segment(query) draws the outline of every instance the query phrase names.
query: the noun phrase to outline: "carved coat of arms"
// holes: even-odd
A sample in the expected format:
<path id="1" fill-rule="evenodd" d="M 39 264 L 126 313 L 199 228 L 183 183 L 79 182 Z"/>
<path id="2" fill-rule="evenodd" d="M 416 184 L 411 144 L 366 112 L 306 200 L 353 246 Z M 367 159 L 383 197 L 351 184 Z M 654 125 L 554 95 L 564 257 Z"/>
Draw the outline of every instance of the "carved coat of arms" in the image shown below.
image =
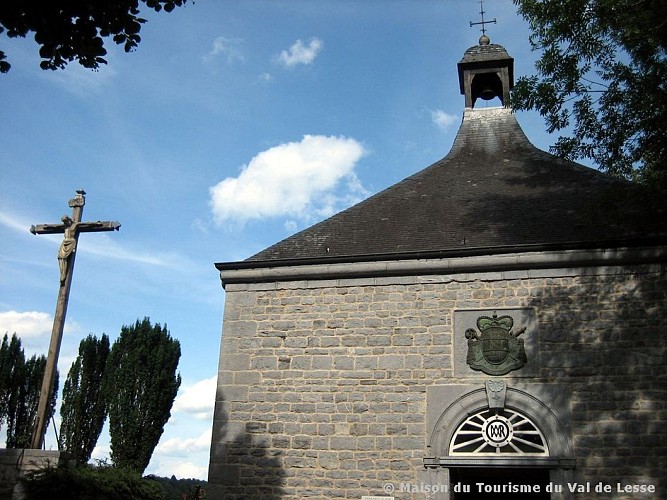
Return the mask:
<path id="1" fill-rule="evenodd" d="M 498 317 L 495 311 L 492 317 L 486 316 L 479 317 L 476 323 L 479 333 L 470 327 L 465 332 L 465 336 L 468 340 L 467 364 L 473 369 L 482 371 L 490 375 L 503 375 L 520 368 L 527 362 L 523 339 L 517 338 L 526 330 L 525 326 L 516 332 L 512 331 L 514 323 L 512 317 L 506 315 Z"/>

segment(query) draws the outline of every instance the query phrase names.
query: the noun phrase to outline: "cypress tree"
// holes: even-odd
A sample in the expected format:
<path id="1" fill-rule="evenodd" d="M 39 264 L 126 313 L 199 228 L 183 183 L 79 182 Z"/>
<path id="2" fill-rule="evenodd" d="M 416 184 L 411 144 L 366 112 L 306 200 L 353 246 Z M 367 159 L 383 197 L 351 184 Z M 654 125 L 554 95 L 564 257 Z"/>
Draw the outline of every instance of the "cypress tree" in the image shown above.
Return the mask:
<path id="1" fill-rule="evenodd" d="M 10 408 L 10 404 L 15 404 L 16 394 L 15 388 L 18 387 L 18 380 L 20 380 L 20 372 L 25 361 L 20 339 L 19 340 L 15 332 L 9 341 L 7 333 L 4 335 L 2 343 L 0 346 L 0 428 L 9 417 Z"/>
<path id="2" fill-rule="evenodd" d="M 6 448 L 21 448 L 29 446 L 35 422 L 41 389 L 46 363 L 46 357 L 33 355 L 27 362 L 19 337 L 14 332 L 10 341 L 5 333 L 0 349 L 0 426 L 6 423 L 7 431 Z M 53 390 L 47 419 L 51 419 L 55 411 L 56 400 L 58 389 L 58 372 L 56 371 Z"/>
<path id="3" fill-rule="evenodd" d="M 131 469 L 143 473 L 162 434 L 164 426 L 170 417 L 170 412 L 182 379 L 176 372 L 180 355 L 180 343 L 171 337 L 169 331 L 158 324 L 152 326 L 148 317 L 141 321 L 137 320 L 134 326 L 123 326 L 119 338 L 114 342 L 109 357 L 105 374 L 105 386 L 109 396 L 109 417 L 111 445 L 111 459 L 116 466 Z"/>
<path id="4" fill-rule="evenodd" d="M 60 411 L 61 417 L 60 437 L 63 448 L 74 455 L 80 463 L 88 462 L 102 430 L 107 414 L 107 398 L 102 388 L 103 375 L 110 350 L 109 337 L 105 334 L 98 340 L 95 336 L 91 335 L 81 341 L 79 347 L 79 353 L 69 371 L 63 387 L 62 403 Z"/>
<path id="5" fill-rule="evenodd" d="M 31 438 L 34 429 L 40 395 L 46 364 L 46 357 L 34 355 L 26 361 L 22 361 L 25 357 L 22 349 L 18 360 L 16 373 L 17 377 L 13 384 L 14 385 L 10 399 L 7 423 L 7 448 L 24 448 L 30 446 Z M 48 422 L 54 414 L 58 389 L 58 372 L 56 371 L 47 417 Z"/>

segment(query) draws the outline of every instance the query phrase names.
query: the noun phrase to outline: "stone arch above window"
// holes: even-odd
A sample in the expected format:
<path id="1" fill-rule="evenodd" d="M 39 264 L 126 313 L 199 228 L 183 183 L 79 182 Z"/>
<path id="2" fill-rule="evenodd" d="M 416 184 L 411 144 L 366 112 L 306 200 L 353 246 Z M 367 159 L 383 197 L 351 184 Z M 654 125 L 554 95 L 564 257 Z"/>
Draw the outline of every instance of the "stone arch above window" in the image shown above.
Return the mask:
<path id="1" fill-rule="evenodd" d="M 570 467 L 574 461 L 570 435 L 561 419 L 567 407 L 566 394 L 562 387 L 548 384 L 521 384 L 525 387 L 507 387 L 503 408 L 490 409 L 486 389 L 482 386 L 446 386 L 430 391 L 428 405 L 431 409 L 432 423 L 427 453 L 430 457 L 425 460 L 425 465 L 474 460 L 481 460 L 486 463 L 510 463 L 527 461 L 538 463 L 544 462 L 544 466 L 561 466 Z M 432 409 L 438 399 L 444 409 L 437 418 Z M 562 408 L 560 419 L 550 408 Z M 514 437 L 515 428 L 520 432 Z M 485 440 L 482 430 L 487 431 Z M 494 420 L 494 414 L 499 416 Z"/>

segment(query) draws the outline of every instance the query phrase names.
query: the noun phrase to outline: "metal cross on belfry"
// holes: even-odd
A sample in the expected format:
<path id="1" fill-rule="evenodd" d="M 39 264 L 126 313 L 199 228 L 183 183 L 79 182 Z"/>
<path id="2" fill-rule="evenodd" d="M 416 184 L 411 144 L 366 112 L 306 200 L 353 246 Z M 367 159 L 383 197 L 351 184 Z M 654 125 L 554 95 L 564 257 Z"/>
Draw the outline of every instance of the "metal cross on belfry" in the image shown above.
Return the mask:
<path id="1" fill-rule="evenodd" d="M 48 234 L 63 233 L 64 237 L 58 252 L 58 259 L 60 271 L 60 285 L 50 343 L 41 390 L 36 420 L 31 442 L 31 449 L 42 449 L 47 424 L 46 420 L 61 343 L 70 290 L 79 234 L 83 232 L 111 231 L 120 229 L 120 223 L 112 221 L 81 222 L 82 215 L 85 202 L 85 192 L 77 189 L 75 198 L 69 200 L 68 204 L 72 209 L 72 218 L 66 215 L 61 219 L 63 224 L 51 224 L 33 225 L 29 231 L 34 234 Z"/>
<path id="2" fill-rule="evenodd" d="M 475 25 L 482 25 L 482 29 L 481 29 L 483 36 L 484 34 L 485 36 L 486 32 L 485 24 L 493 24 L 497 23 L 495 17 L 494 19 L 490 21 L 486 21 L 484 20 L 484 16 L 485 12 L 483 8 L 483 0 L 480 0 L 480 6 L 481 22 L 474 22 L 470 21 L 470 27 L 474 26 Z"/>

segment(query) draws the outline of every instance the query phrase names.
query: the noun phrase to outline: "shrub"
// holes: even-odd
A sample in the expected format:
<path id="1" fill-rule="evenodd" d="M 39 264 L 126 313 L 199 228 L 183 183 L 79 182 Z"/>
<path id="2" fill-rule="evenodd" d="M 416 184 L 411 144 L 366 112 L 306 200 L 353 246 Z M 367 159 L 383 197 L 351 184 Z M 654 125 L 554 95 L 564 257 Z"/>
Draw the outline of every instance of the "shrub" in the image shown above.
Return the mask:
<path id="1" fill-rule="evenodd" d="M 73 500 L 164 500 L 165 496 L 161 487 L 156 481 L 144 478 L 138 473 L 128 470 L 105 466 L 99 467 L 93 467 L 85 465 L 74 469 L 60 468 L 47 469 L 30 475 L 22 480 L 22 484 L 26 500 Z"/>

